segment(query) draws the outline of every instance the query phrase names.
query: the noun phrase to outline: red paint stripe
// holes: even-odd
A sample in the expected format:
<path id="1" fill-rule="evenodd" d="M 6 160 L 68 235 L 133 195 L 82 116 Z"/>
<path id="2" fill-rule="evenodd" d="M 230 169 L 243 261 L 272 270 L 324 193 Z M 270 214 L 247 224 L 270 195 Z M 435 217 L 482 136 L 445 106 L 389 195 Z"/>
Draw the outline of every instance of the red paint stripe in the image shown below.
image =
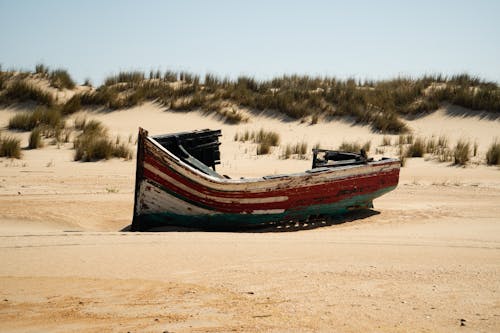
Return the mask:
<path id="1" fill-rule="evenodd" d="M 221 212 L 228 213 L 235 213 L 250 212 L 254 210 L 281 209 L 288 209 L 319 204 L 328 204 L 359 195 L 368 194 L 393 185 L 395 178 L 397 184 L 398 173 L 398 169 L 385 173 L 377 174 L 356 179 L 342 180 L 319 185 L 288 190 L 285 194 L 289 198 L 288 201 L 268 203 L 239 203 L 236 197 L 234 203 L 227 203 L 198 196 L 188 192 L 178 187 L 148 170 L 144 170 L 144 174 L 145 178 L 149 179 L 165 187 L 179 195 L 195 202 L 199 202 Z"/>
<path id="2" fill-rule="evenodd" d="M 297 187 L 291 188 L 276 189 L 270 190 L 263 189 L 259 192 L 238 191 L 234 190 L 227 191 L 210 188 L 194 181 L 183 175 L 179 174 L 167 166 L 160 163 L 151 156 L 146 156 L 144 160 L 158 170 L 186 186 L 206 195 L 233 199 L 238 198 L 265 198 L 279 196 L 289 196 L 289 192 Z M 300 186 L 300 191 L 308 190 L 313 191 L 318 191 L 326 183 L 320 183 L 320 184 Z M 398 181 L 398 177 L 391 180 L 389 176 L 388 180 L 388 184 L 383 187 L 397 185 Z M 352 176 L 339 179 L 342 180 L 358 180 L 364 176 Z M 314 175 L 304 175 L 302 181 L 306 183 L 308 177 L 314 177 Z M 399 170 L 396 168 L 395 172 L 399 175 Z M 329 182 L 340 181 L 338 180 L 333 180 Z M 185 172 L 190 172 L 187 168 Z M 198 175 L 193 175 L 196 177 L 201 177 Z M 285 183 L 288 180 L 284 180 Z"/>

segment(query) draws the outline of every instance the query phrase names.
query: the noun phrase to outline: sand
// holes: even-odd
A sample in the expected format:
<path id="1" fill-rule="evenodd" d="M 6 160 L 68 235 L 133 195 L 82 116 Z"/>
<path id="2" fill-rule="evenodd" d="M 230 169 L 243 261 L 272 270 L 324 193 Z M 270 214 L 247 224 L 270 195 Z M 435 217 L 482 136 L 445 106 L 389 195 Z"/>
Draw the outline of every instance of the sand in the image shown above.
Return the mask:
<path id="1" fill-rule="evenodd" d="M 374 210 L 350 215 L 327 222 L 243 232 L 221 232 L 175 231 L 159 233 L 120 232 L 131 223 L 135 161 L 112 160 L 94 163 L 73 162 L 72 143 L 24 151 L 22 160 L 0 159 L 0 330 L 7 332 L 51 331 L 114 332 L 262 332 L 357 332 L 361 331 L 498 332 L 500 328 L 500 169 L 483 165 L 484 153 L 500 130 L 500 121 L 448 106 L 422 118 L 407 121 L 416 136 L 447 135 L 452 143 L 465 136 L 479 143 L 479 155 L 465 168 L 419 158 L 409 159 L 401 172 L 400 184 L 396 190 L 376 200 Z M 229 126 L 213 116 L 197 112 L 170 112 L 151 102 L 138 107 L 114 112 L 80 112 L 71 119 L 84 116 L 101 120 L 111 129 L 109 133 L 134 146 L 138 125 L 155 134 L 205 128 L 221 128 L 223 132 L 219 172 L 234 177 L 250 177 L 304 170 L 310 167 L 310 159 L 279 159 L 280 149 L 267 156 L 256 157 L 254 144 L 233 141 L 234 134 L 262 128 L 279 132 L 282 145 L 305 141 L 311 146 L 319 142 L 321 146 L 335 148 L 343 141 L 372 141 L 372 155 L 377 147 L 394 156 L 397 148 L 379 147 L 383 136 L 348 121 L 321 120 L 315 125 L 284 119 L 271 114 L 252 115 L 250 123 Z M 4 128 L 10 116 L 30 106 L 0 109 L 0 128 Z M 10 133 L 21 138 L 26 146 L 28 133 Z"/>

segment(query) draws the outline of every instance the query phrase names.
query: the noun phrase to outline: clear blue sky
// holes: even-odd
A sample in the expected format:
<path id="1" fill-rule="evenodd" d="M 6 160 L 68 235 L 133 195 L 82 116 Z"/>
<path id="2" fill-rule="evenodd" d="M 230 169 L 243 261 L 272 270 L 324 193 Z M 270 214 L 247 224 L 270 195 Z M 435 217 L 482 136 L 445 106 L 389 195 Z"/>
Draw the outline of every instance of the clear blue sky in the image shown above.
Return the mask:
<path id="1" fill-rule="evenodd" d="M 208 72 L 223 76 L 236 77 L 243 74 L 263 79 L 287 73 L 380 79 L 403 75 L 418 76 L 422 74 L 439 72 L 446 74 L 465 72 L 500 82 L 500 0 L 455 1 L 444 0 L 422 1 L 387 0 L 359 1 L 263 1 L 259 0 L 237 1 L 130 1 L 92 0 L 72 1 L 0 0 L 0 63 L 4 69 L 33 69 L 35 64 L 42 62 L 49 66 L 66 68 L 78 82 L 88 77 L 97 85 L 104 77 L 122 70 L 140 70 L 161 69 L 186 70 L 203 75 Z"/>

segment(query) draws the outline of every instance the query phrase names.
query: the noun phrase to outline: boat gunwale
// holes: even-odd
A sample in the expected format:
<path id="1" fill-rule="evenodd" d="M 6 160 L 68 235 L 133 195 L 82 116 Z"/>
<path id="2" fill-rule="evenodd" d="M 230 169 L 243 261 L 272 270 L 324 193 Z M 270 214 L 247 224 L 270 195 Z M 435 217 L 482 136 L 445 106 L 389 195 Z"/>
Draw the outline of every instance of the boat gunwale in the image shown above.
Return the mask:
<path id="1" fill-rule="evenodd" d="M 387 167 L 396 168 L 400 169 L 400 161 L 395 158 L 386 158 L 381 160 L 368 162 L 365 164 L 359 164 L 327 168 L 323 167 L 319 167 L 314 169 L 308 169 L 304 171 L 295 173 L 275 175 L 267 175 L 259 177 L 251 178 L 230 179 L 226 178 L 220 178 L 209 175 L 187 164 L 174 154 L 164 147 L 151 136 L 144 137 L 168 157 L 184 169 L 202 179 L 217 185 L 236 185 L 241 184 L 247 185 L 263 183 L 268 184 L 285 180 L 301 179 L 306 178 L 310 179 L 323 177 L 328 174 L 336 174 L 340 171 L 347 171 L 351 169 L 357 169 L 368 166 L 370 167 L 374 167 L 387 164 Z M 360 177 L 360 175 L 348 175 L 338 179 L 353 177 Z M 335 181 L 337 179 L 327 179 L 323 182 Z M 315 172 L 309 172 L 312 170 L 316 170 L 318 169 L 323 169 Z M 180 173 L 185 177 L 191 178 L 184 174 Z M 146 163 L 144 159 L 143 163 Z M 381 172 L 382 170 L 377 171 Z"/>

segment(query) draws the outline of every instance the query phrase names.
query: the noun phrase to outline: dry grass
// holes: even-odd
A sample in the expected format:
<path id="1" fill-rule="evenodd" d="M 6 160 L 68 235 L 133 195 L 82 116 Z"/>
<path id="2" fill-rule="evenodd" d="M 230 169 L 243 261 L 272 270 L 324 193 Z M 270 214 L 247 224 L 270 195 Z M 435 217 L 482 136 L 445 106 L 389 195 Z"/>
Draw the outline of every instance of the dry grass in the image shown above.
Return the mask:
<path id="1" fill-rule="evenodd" d="M 0 157 L 16 158 L 20 160 L 21 156 L 20 139 L 16 138 L 12 136 L 1 136 L 0 139 Z"/>
<path id="2" fill-rule="evenodd" d="M 120 83 L 130 83 L 137 84 L 141 82 L 145 79 L 145 76 L 143 72 L 137 71 L 131 71 L 129 72 L 120 72 L 119 74 L 111 76 L 106 78 L 105 81 L 104 85 L 108 86 L 113 85 Z"/>
<path id="3" fill-rule="evenodd" d="M 306 157 L 308 146 L 307 142 L 303 141 L 295 144 L 288 144 L 282 149 L 282 153 L 280 157 L 280 158 L 285 159 L 289 159 L 292 155 L 296 155 L 299 159 L 302 159 Z"/>
<path id="4" fill-rule="evenodd" d="M 412 144 L 414 139 L 414 138 L 412 134 L 407 134 L 409 135 L 399 135 L 397 144 L 400 145 L 408 144 Z"/>
<path id="5" fill-rule="evenodd" d="M 45 91 L 39 88 L 34 85 L 23 80 L 18 80 L 13 83 L 7 87 L 4 97 L 6 102 L 16 102 L 33 101 L 39 104 L 45 105 L 50 107 L 54 105 L 55 101 L 51 93 Z"/>
<path id="6" fill-rule="evenodd" d="M 447 77 L 442 75 L 428 75 L 418 78 L 398 77 L 390 80 L 357 82 L 353 79 L 341 80 L 331 77 L 322 77 L 286 75 L 268 80 L 258 81 L 251 77 L 240 76 L 236 80 L 222 79 L 212 74 L 206 74 L 202 84 L 199 76 L 185 72 L 161 71 L 150 71 L 148 80 L 142 71 L 123 72 L 107 78 L 104 84 L 94 91 L 82 94 L 67 105 L 63 113 L 68 114 L 78 109 L 78 98 L 81 106 L 94 105 L 115 109 L 130 107 L 141 103 L 146 100 L 154 100 L 175 110 L 209 110 L 215 105 L 224 103 L 255 110 L 271 110 L 296 119 L 311 118 L 311 124 L 316 124 L 320 117 L 349 117 L 357 123 L 370 125 L 374 131 L 385 133 L 404 133 L 409 130 L 401 118 L 408 115 L 420 115 L 437 109 L 444 101 L 476 110 L 485 110 L 489 112 L 500 112 L 500 89 L 498 84 L 464 74 Z M 50 106 L 54 101 L 38 92 L 30 91 L 26 88 L 12 88 L 2 78 L 0 85 L 11 92 L 0 96 L 0 100 L 33 100 Z M 54 84 L 59 87 L 68 87 L 72 84 L 63 83 L 69 75 L 63 70 L 49 72 L 45 66 L 39 65 L 36 70 L 38 74 L 47 77 L 52 75 L 60 83 Z M 228 122 L 235 123 L 242 121 L 239 114 L 224 110 L 221 114 Z M 411 144 L 411 142 L 400 142 L 400 144 Z"/>
<path id="7" fill-rule="evenodd" d="M 81 103 L 81 95 L 77 94 L 75 94 L 62 106 L 61 111 L 63 115 L 67 115 L 72 114 L 80 110 L 82 106 Z"/>
<path id="8" fill-rule="evenodd" d="M 273 131 L 267 131 L 263 129 L 260 129 L 260 130 L 251 134 L 251 138 L 253 142 L 261 144 L 264 143 L 269 145 L 270 146 L 278 146 L 280 141 L 280 137 L 278 133 Z"/>
<path id="9" fill-rule="evenodd" d="M 360 143 L 356 142 L 349 142 L 345 141 L 341 143 L 341 144 L 338 148 L 339 151 L 352 152 L 356 152 L 356 153 L 360 152 L 361 148 L 367 152 L 369 151 L 371 146 L 371 142 L 369 141 L 365 142 L 362 146 Z"/>
<path id="10" fill-rule="evenodd" d="M 486 161 L 488 165 L 500 165 L 500 142 L 499 142 L 495 139 L 490 146 L 486 154 Z"/>
<path id="11" fill-rule="evenodd" d="M 59 109 L 55 108 L 37 107 L 34 111 L 28 112 L 19 113 L 12 117 L 9 121 L 8 128 L 16 130 L 29 131 L 33 129 L 38 126 L 43 126 L 54 129 L 64 128 L 64 121 L 61 113 Z"/>
<path id="12" fill-rule="evenodd" d="M 271 131 L 267 131 L 262 129 L 257 132 L 252 133 L 251 138 L 254 143 L 258 143 L 257 151 L 257 155 L 269 154 L 272 146 L 278 146 L 279 144 L 280 138 L 278 133 Z"/>
<path id="13" fill-rule="evenodd" d="M 42 132 L 40 128 L 41 127 L 35 127 L 31 132 L 29 138 L 28 148 L 31 149 L 37 149 L 43 147 Z"/>
<path id="14" fill-rule="evenodd" d="M 402 167 L 405 167 L 406 163 L 406 159 L 407 153 L 405 150 L 404 146 L 401 144 L 400 146 L 399 144 L 398 157 L 400 161 Z"/>
<path id="15" fill-rule="evenodd" d="M 390 136 L 384 136 L 382 139 L 381 147 L 382 146 L 390 146 L 392 144 L 392 140 Z"/>
<path id="16" fill-rule="evenodd" d="M 51 71 L 49 75 L 50 85 L 58 89 L 72 89 L 75 87 L 75 83 L 67 71 L 63 69 L 58 69 Z"/>
<path id="17" fill-rule="evenodd" d="M 426 139 L 418 137 L 417 137 L 412 144 L 410 144 L 406 151 L 406 156 L 409 157 L 423 157 L 423 156 L 426 152 Z"/>
<path id="18" fill-rule="evenodd" d="M 470 159 L 470 143 L 468 140 L 464 139 L 460 139 L 457 143 L 453 151 L 454 163 L 454 164 L 459 165 L 466 165 L 466 164 Z"/>
<path id="19" fill-rule="evenodd" d="M 78 136 L 74 142 L 75 155 L 74 156 L 75 161 L 82 161 L 87 162 L 105 159 L 109 159 L 113 157 L 131 159 L 132 157 L 132 151 L 125 143 L 121 143 L 118 141 L 114 143 L 109 137 L 107 128 L 100 122 L 96 120 L 91 120 L 89 121 L 85 121 L 82 125 L 82 133 Z"/>
<path id="20" fill-rule="evenodd" d="M 271 149 L 271 145 L 268 145 L 270 144 L 266 142 L 262 142 L 258 144 L 256 152 L 257 155 L 265 155 L 270 153 Z"/>
<path id="21" fill-rule="evenodd" d="M 234 137 L 234 141 L 240 141 L 242 142 L 251 141 L 258 144 L 257 149 L 257 155 L 261 155 L 270 154 L 272 146 L 278 146 L 280 141 L 280 137 L 278 133 L 271 131 L 267 131 L 263 129 L 258 130 L 260 131 L 253 131 L 251 132 L 247 130 L 243 133 L 236 133 Z"/>

